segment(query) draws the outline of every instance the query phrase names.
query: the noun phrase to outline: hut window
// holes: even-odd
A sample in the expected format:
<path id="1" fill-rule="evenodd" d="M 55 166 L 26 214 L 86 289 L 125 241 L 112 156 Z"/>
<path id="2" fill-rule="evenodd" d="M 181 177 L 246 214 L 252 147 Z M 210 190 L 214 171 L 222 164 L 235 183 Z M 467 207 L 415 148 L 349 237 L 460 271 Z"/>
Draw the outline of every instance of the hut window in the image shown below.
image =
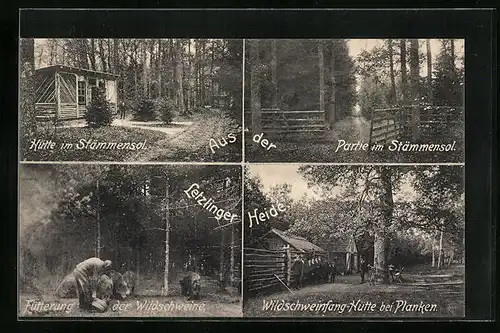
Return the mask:
<path id="1" fill-rule="evenodd" d="M 97 82 L 95 78 L 89 78 L 89 80 L 88 81 L 90 86 L 93 87 L 97 86 Z"/>
<path id="2" fill-rule="evenodd" d="M 85 81 L 78 81 L 78 103 L 81 104 L 86 104 L 86 96 Z"/>

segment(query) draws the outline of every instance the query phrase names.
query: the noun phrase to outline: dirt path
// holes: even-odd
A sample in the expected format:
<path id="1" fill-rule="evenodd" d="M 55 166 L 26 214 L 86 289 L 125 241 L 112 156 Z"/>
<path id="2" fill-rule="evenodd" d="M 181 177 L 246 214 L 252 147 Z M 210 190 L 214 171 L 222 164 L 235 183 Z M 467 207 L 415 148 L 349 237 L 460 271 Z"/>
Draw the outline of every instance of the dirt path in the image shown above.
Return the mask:
<path id="1" fill-rule="evenodd" d="M 331 134 L 331 139 L 336 140 L 342 139 L 346 141 L 355 142 L 360 141 L 365 142 L 369 142 L 370 122 L 360 116 L 349 116 L 337 122 L 336 122 L 334 126 L 330 132 Z"/>
<path id="2" fill-rule="evenodd" d="M 113 126 L 119 126 L 133 128 L 138 128 L 150 130 L 160 132 L 171 135 L 177 134 L 185 130 L 195 122 L 189 122 L 185 121 L 181 122 L 172 122 L 168 125 L 164 125 L 163 123 L 158 121 L 148 122 L 144 122 L 134 121 L 123 119 L 115 119 L 113 122 Z"/>

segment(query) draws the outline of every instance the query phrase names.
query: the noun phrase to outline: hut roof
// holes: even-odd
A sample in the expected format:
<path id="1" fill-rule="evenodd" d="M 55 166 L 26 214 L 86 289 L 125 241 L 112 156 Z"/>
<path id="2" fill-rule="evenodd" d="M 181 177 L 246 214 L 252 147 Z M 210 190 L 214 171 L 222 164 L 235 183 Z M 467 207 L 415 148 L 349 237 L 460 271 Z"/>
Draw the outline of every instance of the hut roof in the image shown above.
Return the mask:
<path id="1" fill-rule="evenodd" d="M 93 76 L 103 78 L 110 80 L 116 80 L 116 78 L 120 76 L 112 73 L 96 71 L 68 66 L 62 65 L 54 65 L 51 66 L 40 68 L 35 71 L 35 73 L 53 73 L 62 71 L 63 72 L 73 73 L 82 75 Z"/>
<path id="2" fill-rule="evenodd" d="M 301 252 L 307 253 L 311 252 L 324 253 L 326 252 L 320 247 L 310 242 L 304 238 L 299 236 L 288 234 L 281 230 L 273 228 L 268 232 L 261 237 L 265 237 L 270 234 L 274 234 L 290 245 Z"/>
<path id="3" fill-rule="evenodd" d="M 355 239 L 352 237 L 341 237 L 343 238 L 338 238 L 328 243 L 329 244 L 324 244 L 324 248 L 326 248 L 329 252 L 344 253 L 358 253 L 358 248 Z"/>

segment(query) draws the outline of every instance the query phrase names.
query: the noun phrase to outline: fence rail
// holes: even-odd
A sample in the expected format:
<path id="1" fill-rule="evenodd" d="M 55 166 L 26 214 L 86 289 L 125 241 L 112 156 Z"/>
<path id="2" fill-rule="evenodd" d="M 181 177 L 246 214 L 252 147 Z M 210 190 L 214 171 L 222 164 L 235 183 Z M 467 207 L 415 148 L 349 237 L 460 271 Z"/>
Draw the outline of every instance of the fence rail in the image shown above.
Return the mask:
<path id="1" fill-rule="evenodd" d="M 445 106 L 409 106 L 402 106 L 387 108 L 373 109 L 370 131 L 370 144 L 386 144 L 395 139 L 409 139 L 411 135 L 412 117 L 418 112 L 418 119 L 416 123 L 420 131 L 420 139 L 427 140 L 441 134 L 449 128 L 449 125 L 464 124 L 464 115 L 463 108 L 459 107 Z"/>
<path id="2" fill-rule="evenodd" d="M 261 127 L 263 132 L 270 135 L 283 135 L 285 136 L 290 134 L 295 135 L 312 135 L 316 136 L 325 134 L 326 130 L 325 123 L 325 112 L 320 110 L 298 110 L 288 111 L 277 109 L 269 109 L 263 108 L 261 111 Z M 251 110 L 245 110 L 245 122 L 249 128 L 252 126 L 252 114 Z"/>

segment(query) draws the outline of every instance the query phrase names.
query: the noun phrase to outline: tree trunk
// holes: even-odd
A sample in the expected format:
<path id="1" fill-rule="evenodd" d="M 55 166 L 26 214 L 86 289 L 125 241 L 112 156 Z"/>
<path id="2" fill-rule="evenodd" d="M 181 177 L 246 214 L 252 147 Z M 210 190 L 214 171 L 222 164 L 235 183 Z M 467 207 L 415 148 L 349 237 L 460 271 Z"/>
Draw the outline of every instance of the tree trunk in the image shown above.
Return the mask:
<path id="1" fill-rule="evenodd" d="M 188 65 L 188 72 L 186 96 L 187 102 L 186 108 L 189 110 L 192 109 L 192 69 L 191 48 L 191 39 L 188 39 L 188 47 L 187 52 L 188 52 L 187 56 L 188 62 L 187 67 Z"/>
<path id="2" fill-rule="evenodd" d="M 210 50 L 211 54 L 210 69 L 210 89 L 209 102 L 211 106 L 213 104 L 214 88 L 214 75 L 213 71 L 214 67 L 214 59 L 215 47 L 214 40 L 211 40 L 211 46 Z"/>
<path id="3" fill-rule="evenodd" d="M 402 91 L 403 101 L 403 105 L 407 106 L 408 104 L 408 89 L 407 74 L 407 70 L 406 49 L 406 39 L 402 39 L 400 42 L 400 51 L 401 73 Z"/>
<path id="4" fill-rule="evenodd" d="M 118 52 L 119 46 L 119 39 L 115 38 L 114 40 L 113 38 L 113 63 L 114 67 L 113 69 L 115 74 L 119 74 L 120 71 L 119 68 Z"/>
<path id="5" fill-rule="evenodd" d="M 435 247 L 435 236 L 433 233 L 432 238 L 432 258 L 431 267 L 434 268 L 436 264 Z"/>
<path id="6" fill-rule="evenodd" d="M 412 129 L 412 140 L 417 142 L 420 138 L 420 108 L 418 107 L 419 97 L 419 56 L 418 39 L 411 39 L 410 58 L 410 74 L 412 98 L 412 104 L 414 105 L 411 119 Z"/>
<path id="7" fill-rule="evenodd" d="M 102 67 L 102 71 L 104 72 L 108 71 L 107 70 L 106 58 L 104 52 L 103 40 L 101 37 L 99 40 L 98 38 L 99 44 L 99 56 L 101 61 Z"/>
<path id="8" fill-rule="evenodd" d="M 151 77 L 153 65 L 154 63 L 154 40 L 150 40 L 149 49 L 149 61 L 148 74 L 148 78 L 149 78 Z M 154 98 L 155 97 L 151 88 L 151 81 L 152 80 L 148 79 L 147 89 L 148 93 L 148 95 L 150 98 Z"/>
<path id="9" fill-rule="evenodd" d="M 203 107 L 206 103 L 206 97 L 205 76 L 205 58 L 206 44 L 205 40 L 200 40 L 201 48 L 201 62 L 199 68 L 200 72 L 200 99 Z"/>
<path id="10" fill-rule="evenodd" d="M 158 53 L 157 64 L 157 68 L 158 78 L 157 76 L 158 84 L 157 90 L 158 92 L 158 97 L 161 98 L 162 96 L 162 80 L 163 66 L 162 51 L 163 53 L 162 40 L 160 39 L 157 40 L 158 44 Z"/>
<path id="11" fill-rule="evenodd" d="M 278 93 L 277 72 L 277 58 L 276 39 L 272 39 L 271 42 L 271 81 L 272 86 L 271 91 L 271 107 L 273 108 L 277 108 L 278 106 Z"/>
<path id="12" fill-rule="evenodd" d="M 165 251 L 164 274 L 164 296 L 168 295 L 169 289 L 169 261 L 170 263 L 169 256 L 169 235 L 170 231 L 169 210 L 169 182 L 166 178 L 165 197 Z"/>
<path id="13" fill-rule="evenodd" d="M 320 39 L 320 41 L 318 41 L 318 58 L 319 80 L 319 105 L 320 111 L 325 111 L 325 88 L 324 67 L 324 60 L 323 47 L 323 43 Z"/>
<path id="14" fill-rule="evenodd" d="M 431 52 L 430 39 L 426 39 L 427 69 L 427 84 L 428 100 L 430 104 L 433 104 L 432 80 L 432 56 Z"/>
<path id="15" fill-rule="evenodd" d="M 455 48 L 454 39 L 451 39 L 450 42 L 450 51 L 451 59 L 450 57 L 451 62 L 450 66 L 451 66 L 453 72 L 455 72 Z"/>
<path id="16" fill-rule="evenodd" d="M 185 109 L 183 89 L 183 74 L 182 51 L 182 45 L 180 40 L 177 39 L 175 49 L 175 70 L 176 88 L 176 92 L 179 112 L 181 115 L 185 114 Z"/>
<path id="17" fill-rule="evenodd" d="M 329 129 L 332 129 L 335 123 L 336 117 L 335 112 L 336 114 L 336 86 L 335 67 L 336 47 L 337 45 L 336 40 L 332 40 L 331 43 L 330 69 L 330 86 L 329 107 L 329 111 L 326 118 Z"/>
<path id="18" fill-rule="evenodd" d="M 219 286 L 222 290 L 225 286 L 224 279 L 225 266 L 224 262 L 225 258 L 224 254 L 225 234 L 225 230 L 224 227 L 221 231 L 220 249 L 220 253 L 219 260 L 220 260 L 219 267 Z"/>
<path id="19" fill-rule="evenodd" d="M 35 86 L 34 73 L 35 69 L 34 64 L 34 38 L 22 38 L 20 41 L 20 60 L 21 64 L 20 69 L 19 92 L 20 114 L 20 140 L 27 143 L 35 134 L 37 129 L 37 125 L 35 107 Z"/>
<path id="20" fill-rule="evenodd" d="M 143 69 L 142 77 L 143 89 L 143 94 L 144 98 L 148 98 L 148 89 L 147 66 L 147 55 L 146 40 L 144 40 L 142 44 L 142 49 L 143 55 L 142 53 Z"/>
<path id="21" fill-rule="evenodd" d="M 90 40 L 90 48 L 91 50 L 89 56 L 91 64 L 91 70 L 96 70 L 96 58 L 95 60 L 96 54 L 95 45 L 95 41 L 92 37 Z"/>
<path id="22" fill-rule="evenodd" d="M 385 284 L 389 283 L 388 257 L 389 247 L 389 230 L 392 220 L 394 206 L 392 189 L 391 170 L 387 167 L 381 167 L 380 172 L 380 196 L 379 196 L 381 212 L 381 218 L 380 225 L 375 229 L 374 252 L 374 264 L 376 271 L 377 281 Z"/>
<path id="23" fill-rule="evenodd" d="M 440 234 L 439 244 L 438 255 L 438 259 L 437 266 L 438 268 L 442 268 L 443 262 L 443 231 L 441 231 Z"/>
<path id="24" fill-rule="evenodd" d="M 250 102 L 252 118 L 252 130 L 253 134 L 260 134 L 262 129 L 261 120 L 261 111 L 260 78 L 260 68 L 259 49 L 259 44 L 258 40 L 248 40 L 250 64 L 250 83 L 251 91 Z"/>
<path id="25" fill-rule="evenodd" d="M 233 223 L 230 228 L 231 232 L 231 239 L 230 258 L 230 286 L 234 288 L 235 275 L 234 277 L 235 260 L 234 255 L 235 257 L 235 224 Z"/>
<path id="26" fill-rule="evenodd" d="M 199 85 L 198 68 L 199 44 L 194 39 L 194 52 L 193 61 L 191 64 L 191 76 L 193 81 L 192 98 L 192 102 L 193 108 L 195 108 L 199 106 L 198 102 L 199 102 L 198 98 L 199 94 Z"/>
<path id="27" fill-rule="evenodd" d="M 396 90 L 395 79 L 394 66 L 393 45 L 393 41 L 392 39 L 388 39 L 389 60 L 391 88 L 390 93 L 390 101 L 391 105 L 395 105 L 396 103 Z"/>

